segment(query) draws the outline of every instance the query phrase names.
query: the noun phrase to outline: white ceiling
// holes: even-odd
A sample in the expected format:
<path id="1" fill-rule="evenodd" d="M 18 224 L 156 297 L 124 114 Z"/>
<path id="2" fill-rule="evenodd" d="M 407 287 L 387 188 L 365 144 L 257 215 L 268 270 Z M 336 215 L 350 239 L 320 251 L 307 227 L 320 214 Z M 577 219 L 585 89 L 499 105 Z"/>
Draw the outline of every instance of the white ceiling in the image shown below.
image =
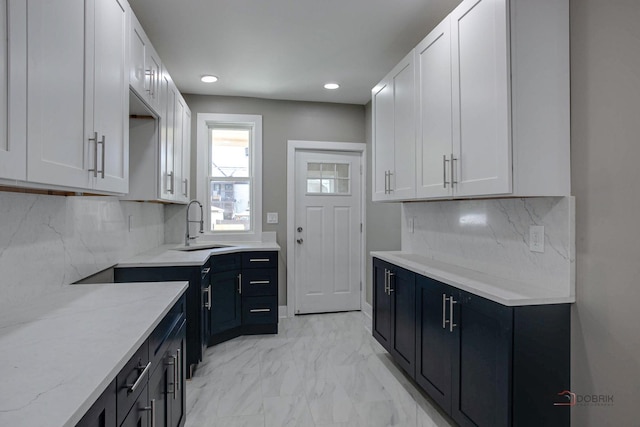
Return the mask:
<path id="1" fill-rule="evenodd" d="M 459 4 L 460 0 L 129 0 L 130 4 L 181 92 L 185 93 L 239 96 L 308 101 L 366 104 L 370 99 L 370 89 L 444 17 Z M 206 84 L 199 81 L 202 74 L 214 74 L 221 79 L 216 83 Z M 322 89 L 325 82 L 338 82 L 342 87 L 333 91 Z"/>

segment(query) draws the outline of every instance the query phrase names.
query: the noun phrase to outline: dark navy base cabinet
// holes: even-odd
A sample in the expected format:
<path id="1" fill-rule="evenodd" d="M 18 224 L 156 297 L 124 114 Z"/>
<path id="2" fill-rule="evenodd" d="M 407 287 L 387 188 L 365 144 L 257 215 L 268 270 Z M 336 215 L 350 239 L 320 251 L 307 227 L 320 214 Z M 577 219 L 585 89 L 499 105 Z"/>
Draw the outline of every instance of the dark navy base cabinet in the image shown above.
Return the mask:
<path id="1" fill-rule="evenodd" d="M 209 339 L 209 345 L 217 344 L 241 335 L 262 334 L 277 334 L 278 316 L 278 281 L 277 252 L 244 252 L 244 253 L 220 255 L 211 258 L 212 277 L 211 281 L 212 291 L 212 306 L 209 326 L 211 333 Z"/>
<path id="2" fill-rule="evenodd" d="M 208 288 L 209 282 L 209 263 L 203 266 L 155 267 L 127 267 L 114 269 L 114 281 L 118 283 L 137 282 L 180 281 L 189 281 L 189 286 L 186 292 L 187 313 L 186 338 L 186 352 L 187 378 L 190 378 L 193 370 L 202 359 L 203 355 L 203 350 L 208 345 L 204 335 L 207 325 L 202 324 L 207 295 L 204 290 Z"/>
<path id="3" fill-rule="evenodd" d="M 384 261 L 374 259 L 373 335 L 391 354 L 396 362 L 461 426 L 493 427 L 512 426 L 570 426 L 569 406 L 555 406 L 559 393 L 570 388 L 570 304 L 563 304 L 508 307 L 417 274 L 406 271 Z M 409 275 L 414 275 L 414 309 L 406 310 L 410 280 Z M 413 347 L 407 342 L 406 331 L 414 331 Z M 406 325 L 411 318 L 416 319 L 413 327 L 394 327 L 394 323 Z M 415 348 L 414 364 L 408 364 L 410 348 Z"/>
<path id="4" fill-rule="evenodd" d="M 373 333 L 378 340 L 394 357 L 396 361 L 410 376 L 414 377 L 415 364 L 415 273 L 376 259 L 374 263 L 374 274 L 376 285 L 374 289 L 375 309 Z"/>

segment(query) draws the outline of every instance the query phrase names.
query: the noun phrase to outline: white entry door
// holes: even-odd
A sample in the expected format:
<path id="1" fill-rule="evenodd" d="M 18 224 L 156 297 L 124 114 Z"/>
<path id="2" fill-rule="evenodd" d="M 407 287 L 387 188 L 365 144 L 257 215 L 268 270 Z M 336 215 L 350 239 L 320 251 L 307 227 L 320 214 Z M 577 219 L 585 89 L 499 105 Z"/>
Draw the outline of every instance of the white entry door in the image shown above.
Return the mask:
<path id="1" fill-rule="evenodd" d="M 295 236 L 295 258 L 295 314 L 360 310 L 361 280 L 361 178 L 361 152 L 295 151 L 295 229 L 288 231 Z"/>

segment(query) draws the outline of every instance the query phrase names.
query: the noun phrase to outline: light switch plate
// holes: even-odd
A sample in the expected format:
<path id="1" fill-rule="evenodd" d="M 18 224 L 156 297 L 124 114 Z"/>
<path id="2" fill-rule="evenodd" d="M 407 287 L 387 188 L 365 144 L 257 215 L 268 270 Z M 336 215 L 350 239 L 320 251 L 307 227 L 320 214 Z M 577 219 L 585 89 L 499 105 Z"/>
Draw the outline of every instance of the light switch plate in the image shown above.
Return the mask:
<path id="1" fill-rule="evenodd" d="M 278 224 L 278 213 L 276 212 L 268 212 L 267 215 L 267 223 L 270 224 Z"/>
<path id="2" fill-rule="evenodd" d="M 545 237 L 544 230 L 544 226 L 540 226 L 534 225 L 536 226 L 530 226 L 529 231 L 529 249 L 533 252 L 537 252 L 544 253 L 544 243 Z"/>

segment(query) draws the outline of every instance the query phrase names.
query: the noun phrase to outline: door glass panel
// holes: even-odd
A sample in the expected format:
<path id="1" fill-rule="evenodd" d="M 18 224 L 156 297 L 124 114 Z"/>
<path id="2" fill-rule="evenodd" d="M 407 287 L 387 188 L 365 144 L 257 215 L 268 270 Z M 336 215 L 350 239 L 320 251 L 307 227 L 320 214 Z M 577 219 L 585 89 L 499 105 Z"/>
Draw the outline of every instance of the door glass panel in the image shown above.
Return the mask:
<path id="1" fill-rule="evenodd" d="M 346 163 L 307 163 L 307 194 L 330 194 L 343 195 L 350 194 L 350 164 Z"/>

